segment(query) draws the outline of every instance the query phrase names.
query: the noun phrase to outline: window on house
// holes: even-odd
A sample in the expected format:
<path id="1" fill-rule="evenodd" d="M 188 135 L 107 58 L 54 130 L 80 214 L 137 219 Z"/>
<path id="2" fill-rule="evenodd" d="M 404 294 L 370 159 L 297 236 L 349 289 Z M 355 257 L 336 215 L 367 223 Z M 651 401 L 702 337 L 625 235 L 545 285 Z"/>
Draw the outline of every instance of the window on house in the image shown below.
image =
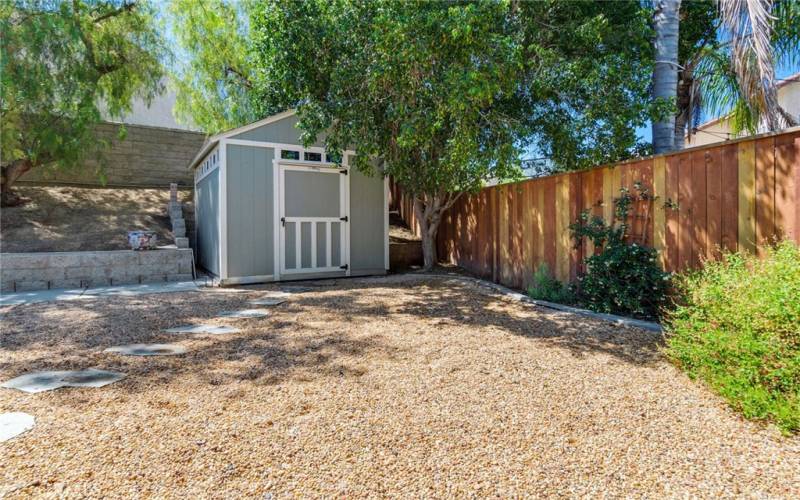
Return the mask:
<path id="1" fill-rule="evenodd" d="M 304 152 L 304 161 L 321 162 L 322 160 L 322 153 Z"/>
<path id="2" fill-rule="evenodd" d="M 300 159 L 300 155 L 299 151 L 283 150 L 281 152 L 281 157 L 282 159 L 291 160 L 298 160 Z"/>

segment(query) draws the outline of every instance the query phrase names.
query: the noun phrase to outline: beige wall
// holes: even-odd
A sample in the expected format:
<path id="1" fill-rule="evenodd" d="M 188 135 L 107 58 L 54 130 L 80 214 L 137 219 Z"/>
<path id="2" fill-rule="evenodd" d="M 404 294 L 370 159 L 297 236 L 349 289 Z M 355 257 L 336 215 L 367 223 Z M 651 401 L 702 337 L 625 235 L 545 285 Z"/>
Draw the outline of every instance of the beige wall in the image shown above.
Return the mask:
<path id="1" fill-rule="evenodd" d="M 737 137 L 726 135 L 730 133 L 730 126 L 728 120 L 723 120 L 707 125 L 701 125 L 698 129 L 698 133 L 687 139 L 686 147 L 691 147 L 715 143 L 724 141 L 729 138 L 733 139 Z M 800 81 L 794 81 L 784 85 L 778 89 L 778 100 L 781 106 L 791 115 L 797 119 L 800 115 Z M 739 136 L 749 135 L 745 133 Z"/>

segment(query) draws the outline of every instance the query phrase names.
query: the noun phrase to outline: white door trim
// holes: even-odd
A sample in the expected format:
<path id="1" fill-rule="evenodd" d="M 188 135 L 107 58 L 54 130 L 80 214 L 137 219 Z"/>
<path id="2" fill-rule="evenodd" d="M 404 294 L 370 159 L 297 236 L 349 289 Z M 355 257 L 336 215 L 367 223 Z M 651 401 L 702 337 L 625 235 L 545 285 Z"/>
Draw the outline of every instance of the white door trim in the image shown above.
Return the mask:
<path id="1" fill-rule="evenodd" d="M 343 224 L 343 229 L 340 233 L 340 257 L 342 265 L 347 265 L 346 276 L 350 276 L 349 229 L 349 168 L 344 161 L 342 167 L 333 168 L 314 163 L 303 163 L 295 161 L 280 161 L 280 150 L 276 148 L 276 159 L 272 160 L 277 178 L 277 189 L 275 217 L 276 248 L 275 259 L 276 279 L 294 274 L 313 274 L 343 271 L 339 266 L 330 266 L 331 261 L 332 223 Z M 300 171 L 338 175 L 340 180 L 340 196 L 339 217 L 286 217 L 285 212 L 285 171 Z M 302 268 L 302 236 L 301 223 L 311 223 L 311 242 L 312 268 Z M 295 267 L 290 269 L 286 268 L 286 231 L 284 222 L 295 224 Z M 325 224 L 326 246 L 326 267 L 316 267 L 316 236 L 318 224 Z M 348 221 L 342 222 L 341 217 L 346 217 Z"/>
<path id="2" fill-rule="evenodd" d="M 272 171 L 273 189 L 273 276 L 275 281 L 280 281 L 281 277 L 280 266 L 281 259 L 280 255 L 281 247 L 280 240 L 282 236 L 280 221 L 280 206 L 282 198 L 280 195 L 280 179 L 279 168 L 280 149 L 273 149 Z"/>

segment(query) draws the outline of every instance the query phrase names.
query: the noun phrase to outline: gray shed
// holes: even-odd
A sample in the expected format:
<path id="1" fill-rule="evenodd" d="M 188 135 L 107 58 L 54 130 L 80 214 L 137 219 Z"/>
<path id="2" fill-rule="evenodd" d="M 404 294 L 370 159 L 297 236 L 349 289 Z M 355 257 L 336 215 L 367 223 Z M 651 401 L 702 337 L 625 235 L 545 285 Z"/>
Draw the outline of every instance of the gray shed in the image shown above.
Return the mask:
<path id="1" fill-rule="evenodd" d="M 341 165 L 333 164 L 321 141 L 306 149 L 301 144 L 295 111 L 288 111 L 211 137 L 189 165 L 194 171 L 196 240 L 195 248 L 197 263 L 225 284 L 252 283 L 312 278 L 385 274 L 389 265 L 388 208 L 388 179 L 378 175 L 368 176 L 348 166 L 354 151 L 344 151 Z"/>

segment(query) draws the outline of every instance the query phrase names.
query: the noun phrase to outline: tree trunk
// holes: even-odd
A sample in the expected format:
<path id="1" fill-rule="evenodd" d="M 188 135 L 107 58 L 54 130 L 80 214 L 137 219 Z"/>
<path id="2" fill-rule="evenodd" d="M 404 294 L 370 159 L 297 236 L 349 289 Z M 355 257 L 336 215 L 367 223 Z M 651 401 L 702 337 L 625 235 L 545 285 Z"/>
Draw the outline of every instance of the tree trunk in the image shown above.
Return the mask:
<path id="1" fill-rule="evenodd" d="M 413 201 L 414 212 L 420 227 L 422 242 L 423 258 L 424 264 L 423 269 L 428 272 L 438 263 L 437 248 L 436 244 L 438 231 L 443 213 L 454 204 L 460 194 L 448 193 L 443 194 L 431 195 L 424 194 L 422 195 L 415 195 Z"/>
<path id="2" fill-rule="evenodd" d="M 12 190 L 14 183 L 24 174 L 33 168 L 33 163 L 28 159 L 19 159 L 13 161 L 9 164 L 2 167 L 2 181 L 0 185 L 0 205 L 5 207 L 14 206 L 20 203 L 20 198 Z"/>
<path id="3" fill-rule="evenodd" d="M 423 258 L 424 264 L 423 268 L 426 272 L 430 270 L 437 264 L 438 258 L 436 244 L 436 234 L 438 231 L 438 227 L 433 236 L 432 237 L 429 231 L 424 231 L 422 235 L 422 242 Z"/>
<path id="4" fill-rule="evenodd" d="M 433 207 L 418 196 L 415 196 L 413 202 L 415 215 L 420 227 L 422 241 L 423 259 L 424 264 L 423 269 L 428 272 L 437 264 L 438 260 L 436 249 L 436 237 L 438 230 L 438 217 L 433 225 L 430 217 L 433 215 Z"/>
<path id="5" fill-rule="evenodd" d="M 693 118 L 693 114 L 696 110 L 696 102 L 698 90 L 693 75 L 694 65 L 694 61 L 691 60 L 684 63 L 684 67 L 678 73 L 678 78 L 676 100 L 677 113 L 675 117 L 674 144 L 674 150 L 683 150 L 686 146 L 686 137 L 691 141 L 691 137 Z"/>
<path id="6" fill-rule="evenodd" d="M 686 120 L 683 114 L 679 113 L 675 118 L 674 142 L 673 146 L 674 150 L 681 150 L 685 148 Z"/>
<path id="7" fill-rule="evenodd" d="M 680 0 L 655 0 L 654 26 L 655 30 L 655 65 L 653 75 L 653 99 L 671 100 L 675 99 L 677 92 L 678 62 L 678 47 Z M 675 129 L 675 121 L 673 115 L 652 123 L 653 146 L 656 154 L 668 152 L 674 149 Z"/>

